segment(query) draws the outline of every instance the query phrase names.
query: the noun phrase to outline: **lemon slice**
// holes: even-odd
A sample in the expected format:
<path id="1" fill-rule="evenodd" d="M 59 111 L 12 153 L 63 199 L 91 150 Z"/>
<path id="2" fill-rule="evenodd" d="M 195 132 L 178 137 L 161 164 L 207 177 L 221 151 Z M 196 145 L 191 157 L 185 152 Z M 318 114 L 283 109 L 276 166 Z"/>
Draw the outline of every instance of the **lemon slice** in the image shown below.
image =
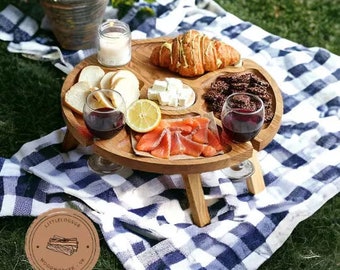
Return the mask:
<path id="1" fill-rule="evenodd" d="M 152 130 L 157 127 L 161 120 L 161 111 L 158 104 L 156 102 L 146 99 L 139 99 L 132 103 L 127 110 L 126 115 L 126 124 L 133 130 L 137 132 L 143 133 L 148 132 Z"/>

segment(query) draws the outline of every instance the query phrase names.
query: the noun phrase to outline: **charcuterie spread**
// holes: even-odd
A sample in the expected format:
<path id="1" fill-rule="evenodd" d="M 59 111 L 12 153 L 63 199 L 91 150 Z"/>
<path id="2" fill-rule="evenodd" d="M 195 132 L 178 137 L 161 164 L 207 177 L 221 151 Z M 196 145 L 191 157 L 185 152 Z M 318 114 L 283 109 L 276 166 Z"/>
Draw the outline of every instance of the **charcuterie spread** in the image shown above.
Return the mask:
<path id="1" fill-rule="evenodd" d="M 223 154 L 238 156 L 242 159 L 251 155 L 250 150 L 239 150 L 240 147 L 226 145 L 221 139 L 221 123 L 219 117 L 219 111 L 227 95 L 236 91 L 250 91 L 262 98 L 266 106 L 266 125 L 252 143 L 257 149 L 263 148 L 271 139 L 277 131 L 281 115 L 281 108 L 277 106 L 277 100 L 282 97 L 277 92 L 277 86 L 266 71 L 255 63 L 247 59 L 241 59 L 240 53 L 236 49 L 221 41 L 214 40 L 195 30 L 191 30 L 174 38 L 164 38 L 155 40 L 136 42 L 132 49 L 132 59 L 130 63 L 122 67 L 116 68 L 103 67 L 93 58 L 84 61 L 70 83 L 63 86 L 68 87 L 62 92 L 64 105 L 71 110 L 76 120 L 76 131 L 79 136 L 86 144 L 90 144 L 90 137 L 83 124 L 81 117 L 83 105 L 86 95 L 95 89 L 102 88 L 118 90 L 125 100 L 127 106 L 126 119 L 126 127 L 122 136 L 124 143 L 119 144 L 125 149 L 118 155 L 121 156 L 126 150 L 129 158 L 135 161 L 148 161 L 147 157 L 171 161 L 170 165 L 175 161 L 181 159 L 188 159 L 193 160 L 218 156 L 223 160 Z M 101 142 L 96 145 L 104 145 L 113 154 L 118 143 Z M 209 118 L 208 125 L 198 126 L 198 122 Z M 155 111 L 148 112 L 148 106 Z M 192 119 L 201 119 L 194 123 Z M 210 111 L 210 117 L 206 116 Z"/>

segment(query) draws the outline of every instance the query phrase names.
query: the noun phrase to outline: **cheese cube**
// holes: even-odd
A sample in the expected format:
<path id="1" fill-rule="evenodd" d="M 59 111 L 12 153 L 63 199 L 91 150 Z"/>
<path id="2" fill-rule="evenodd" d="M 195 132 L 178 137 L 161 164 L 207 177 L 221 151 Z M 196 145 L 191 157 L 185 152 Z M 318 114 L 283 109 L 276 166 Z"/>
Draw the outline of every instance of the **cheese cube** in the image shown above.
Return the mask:
<path id="1" fill-rule="evenodd" d="M 159 91 L 155 90 L 154 90 L 151 88 L 149 88 L 147 94 L 148 99 L 153 100 L 158 100 Z"/>
<path id="2" fill-rule="evenodd" d="M 149 88 L 147 93 L 148 99 L 153 100 L 157 100 L 160 105 L 167 106 L 177 107 L 178 106 L 188 106 L 191 99 L 192 89 L 187 86 L 183 84 L 181 80 L 176 78 L 165 78 L 165 80 L 155 80 L 153 86 Z"/>
<path id="3" fill-rule="evenodd" d="M 166 91 L 167 89 L 167 85 L 169 84 L 165 81 L 157 80 L 155 80 L 153 85 L 152 88 L 153 90 L 158 91 Z"/>
<path id="4" fill-rule="evenodd" d="M 162 105 L 168 105 L 170 98 L 170 96 L 168 92 L 166 91 L 161 91 L 160 93 L 159 91 L 158 100 L 159 104 Z"/>
<path id="5" fill-rule="evenodd" d="M 173 85 L 168 84 L 167 91 L 168 92 L 172 95 L 177 95 L 178 91 L 177 87 Z"/>
<path id="6" fill-rule="evenodd" d="M 178 105 L 178 98 L 177 94 L 173 94 L 169 93 L 169 99 L 168 106 L 177 107 Z"/>
<path id="7" fill-rule="evenodd" d="M 181 91 L 182 87 L 183 89 L 183 84 L 181 80 L 180 79 L 172 78 L 166 78 L 166 80 L 168 84 L 168 91 L 177 92 Z"/>
<path id="8" fill-rule="evenodd" d="M 181 80 L 176 78 L 167 78 L 165 79 L 168 84 L 168 86 L 170 85 L 172 87 L 176 87 L 174 88 L 181 89 L 183 86 L 183 84 Z"/>
<path id="9" fill-rule="evenodd" d="M 188 106 L 189 102 L 190 102 L 190 98 L 192 94 L 192 90 L 189 88 L 184 88 L 183 88 L 180 93 L 179 91 L 178 100 L 178 105 L 180 106 L 184 106 L 184 107 Z"/>

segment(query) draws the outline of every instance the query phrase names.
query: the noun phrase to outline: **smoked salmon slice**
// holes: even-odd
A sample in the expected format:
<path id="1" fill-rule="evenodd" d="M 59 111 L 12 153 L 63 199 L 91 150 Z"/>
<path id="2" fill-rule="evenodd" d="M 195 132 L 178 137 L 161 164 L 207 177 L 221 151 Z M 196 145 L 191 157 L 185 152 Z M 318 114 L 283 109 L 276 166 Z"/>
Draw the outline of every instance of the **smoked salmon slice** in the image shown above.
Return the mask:
<path id="1" fill-rule="evenodd" d="M 138 151 L 142 151 L 149 152 L 155 148 L 156 147 L 157 147 L 165 133 L 165 129 L 168 125 L 167 121 L 163 120 L 161 120 L 160 124 L 156 128 L 149 132 L 142 134 L 136 134 L 135 137 L 136 141 L 137 139 L 137 143 L 135 147 Z"/>
<path id="2" fill-rule="evenodd" d="M 206 117 L 194 117 L 189 120 L 193 129 L 192 134 L 192 139 L 196 142 L 205 144 L 208 143 L 208 132 L 210 119 L 209 119 Z"/>
<path id="3" fill-rule="evenodd" d="M 201 116 L 199 117 L 184 118 L 183 121 L 183 122 L 189 125 L 194 129 L 201 128 L 208 128 L 210 120 L 210 119 L 206 117 Z"/>
<path id="4" fill-rule="evenodd" d="M 184 148 L 183 154 L 189 155 L 195 157 L 199 157 L 203 151 L 204 147 L 204 145 L 196 142 L 192 140 L 188 137 L 181 134 L 179 134 L 180 140 Z"/>
<path id="5" fill-rule="evenodd" d="M 209 145 L 204 145 L 203 153 L 202 151 L 203 156 L 207 157 L 211 157 L 216 155 L 217 154 L 217 150 L 213 147 Z"/>
<path id="6" fill-rule="evenodd" d="M 176 130 L 171 132 L 171 142 L 170 155 L 179 155 L 184 153 L 185 148 L 181 141 L 180 137 L 181 131 Z"/>
<path id="7" fill-rule="evenodd" d="M 189 134 L 193 131 L 193 127 L 189 124 L 183 121 L 184 120 L 180 120 L 178 121 L 174 121 L 169 123 L 169 127 L 171 131 L 178 131 L 178 130 L 182 132 L 182 134 L 186 134 L 185 135 Z"/>
<path id="8" fill-rule="evenodd" d="M 204 156 L 207 157 L 215 156 L 216 154 L 224 149 L 223 145 L 220 143 L 219 136 L 209 129 L 210 118 L 205 117 L 189 117 L 181 120 L 169 121 L 165 119 L 162 120 L 158 127 L 151 131 L 143 134 L 135 134 L 136 144 L 135 149 L 139 151 L 149 152 L 153 156 L 164 159 L 168 159 L 172 156 L 181 155 L 186 155 L 194 157 Z"/>
<path id="9" fill-rule="evenodd" d="M 192 134 L 192 140 L 196 142 L 204 144 L 208 143 L 208 128 L 206 127 L 202 127 L 204 128 L 199 128 L 195 129 L 195 130 Z"/>
<path id="10" fill-rule="evenodd" d="M 160 143 L 151 151 L 151 153 L 153 156 L 165 159 L 169 159 L 170 157 L 171 139 L 171 131 L 170 133 L 169 129 L 164 129 L 165 132 L 161 139 Z"/>
<path id="11" fill-rule="evenodd" d="M 209 129 L 208 130 L 208 142 L 207 144 L 215 148 L 217 152 L 224 150 L 224 148 L 222 144 L 221 145 L 220 140 L 218 136 L 219 135 L 217 135 Z"/>
<path id="12" fill-rule="evenodd" d="M 138 151 L 143 151 L 148 152 L 152 150 L 159 145 L 160 142 L 166 131 L 166 129 L 156 129 L 152 131 L 144 134 L 139 138 L 135 147 Z"/>

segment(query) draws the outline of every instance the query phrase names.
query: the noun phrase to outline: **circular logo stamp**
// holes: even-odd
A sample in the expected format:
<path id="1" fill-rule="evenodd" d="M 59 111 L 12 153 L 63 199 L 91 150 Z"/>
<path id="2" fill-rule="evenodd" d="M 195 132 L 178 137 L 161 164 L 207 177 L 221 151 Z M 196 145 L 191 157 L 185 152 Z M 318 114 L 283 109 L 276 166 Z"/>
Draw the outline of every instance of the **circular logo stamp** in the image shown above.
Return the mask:
<path id="1" fill-rule="evenodd" d="M 26 256 L 34 269 L 70 269 L 74 270 L 87 269 L 92 269 L 97 262 L 100 252 L 100 247 L 98 233 L 91 220 L 82 213 L 73 209 L 65 208 L 58 208 L 46 212 L 36 218 L 30 226 L 26 234 L 25 245 Z"/>

